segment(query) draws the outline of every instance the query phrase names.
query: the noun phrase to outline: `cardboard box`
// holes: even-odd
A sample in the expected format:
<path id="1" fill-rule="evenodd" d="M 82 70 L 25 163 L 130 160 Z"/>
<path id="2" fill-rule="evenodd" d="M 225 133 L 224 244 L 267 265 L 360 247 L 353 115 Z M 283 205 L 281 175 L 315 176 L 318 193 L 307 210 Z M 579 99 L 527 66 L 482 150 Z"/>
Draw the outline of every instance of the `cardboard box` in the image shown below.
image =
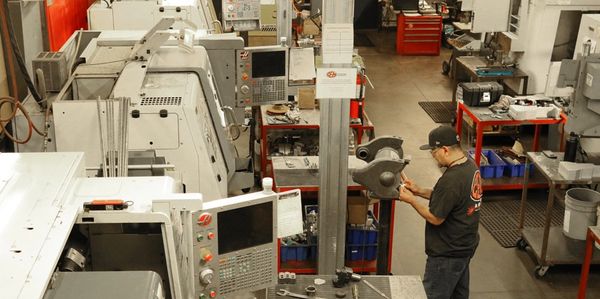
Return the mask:
<path id="1" fill-rule="evenodd" d="M 307 88 L 299 88 L 298 91 L 298 105 L 299 109 L 315 109 L 316 107 L 315 96 L 315 89 L 314 87 L 311 87 Z"/>
<path id="2" fill-rule="evenodd" d="M 369 209 L 369 206 L 379 201 L 378 200 L 370 199 L 366 196 L 365 192 L 361 192 L 361 195 L 357 195 L 353 196 L 348 194 L 347 203 L 347 223 L 352 224 L 365 225 L 367 218 L 367 213 Z"/>

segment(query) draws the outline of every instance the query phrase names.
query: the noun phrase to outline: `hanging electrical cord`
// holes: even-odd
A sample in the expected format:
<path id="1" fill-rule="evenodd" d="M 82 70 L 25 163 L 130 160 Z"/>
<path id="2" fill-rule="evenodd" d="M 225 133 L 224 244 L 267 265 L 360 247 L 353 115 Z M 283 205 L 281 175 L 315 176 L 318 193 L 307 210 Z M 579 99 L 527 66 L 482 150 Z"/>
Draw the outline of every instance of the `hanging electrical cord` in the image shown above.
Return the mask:
<path id="1" fill-rule="evenodd" d="M 33 122 L 30 117 L 27 111 L 23 106 L 20 101 L 12 97 L 0 97 L 0 111 L 4 105 L 8 104 L 12 105 L 12 111 L 7 118 L 0 118 L 0 135 L 4 134 L 3 135 L 13 142 L 19 144 L 24 144 L 28 142 L 31 138 L 33 134 L 33 131 L 42 136 L 45 136 L 45 133 L 38 129 Z M 11 134 L 5 129 L 5 124 L 11 122 L 15 118 L 18 111 L 20 111 L 26 119 L 28 124 L 28 132 L 25 138 L 20 140 L 15 137 Z"/>
<path id="2" fill-rule="evenodd" d="M 3 29 L 3 34 L 8 35 L 10 40 L 10 44 L 14 55 L 16 59 L 19 69 L 22 74 L 28 88 L 33 97 L 38 103 L 42 103 L 42 97 L 38 93 L 33 82 L 30 77 L 24 61 L 23 57 L 16 40 L 13 26 L 10 18 L 7 0 L 0 0 L 1 3 L 0 8 L 0 17 L 4 20 Z"/>
<path id="3" fill-rule="evenodd" d="M 0 26 L 4 45 L 5 45 L 6 52 L 5 55 L 8 66 L 8 70 L 11 76 L 11 82 L 12 96 L 18 98 L 18 88 L 16 78 L 16 72 L 15 72 L 13 56 L 11 47 L 9 47 L 10 43 L 10 38 L 8 30 L 4 23 Z M 4 5 L 0 5 L 0 20 L 6 20 L 4 9 L 3 10 Z"/>

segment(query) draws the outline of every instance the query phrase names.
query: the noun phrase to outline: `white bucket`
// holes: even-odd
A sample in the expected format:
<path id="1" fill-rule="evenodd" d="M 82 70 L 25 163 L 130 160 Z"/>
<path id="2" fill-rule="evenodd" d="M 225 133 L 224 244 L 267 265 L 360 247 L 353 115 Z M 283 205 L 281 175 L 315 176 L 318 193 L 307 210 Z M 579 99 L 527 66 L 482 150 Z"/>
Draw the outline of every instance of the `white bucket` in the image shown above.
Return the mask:
<path id="1" fill-rule="evenodd" d="M 565 204 L 565 210 L 563 228 L 563 233 L 568 237 L 579 240 L 586 240 L 587 228 L 590 226 L 596 225 L 597 221 L 598 206 L 598 202 L 600 202 L 600 193 L 591 189 L 581 188 L 573 188 L 566 191 Z"/>

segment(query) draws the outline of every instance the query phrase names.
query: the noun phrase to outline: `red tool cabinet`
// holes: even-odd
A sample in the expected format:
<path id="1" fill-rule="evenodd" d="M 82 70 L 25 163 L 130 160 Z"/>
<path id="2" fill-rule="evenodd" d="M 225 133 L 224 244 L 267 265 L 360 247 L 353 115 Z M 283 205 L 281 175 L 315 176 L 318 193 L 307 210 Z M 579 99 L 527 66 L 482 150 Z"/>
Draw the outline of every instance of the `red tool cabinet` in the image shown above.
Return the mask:
<path id="1" fill-rule="evenodd" d="M 438 15 L 411 16 L 407 16 L 403 13 L 399 13 L 397 17 L 396 53 L 402 55 L 439 55 L 441 45 L 442 23 L 442 17 Z"/>

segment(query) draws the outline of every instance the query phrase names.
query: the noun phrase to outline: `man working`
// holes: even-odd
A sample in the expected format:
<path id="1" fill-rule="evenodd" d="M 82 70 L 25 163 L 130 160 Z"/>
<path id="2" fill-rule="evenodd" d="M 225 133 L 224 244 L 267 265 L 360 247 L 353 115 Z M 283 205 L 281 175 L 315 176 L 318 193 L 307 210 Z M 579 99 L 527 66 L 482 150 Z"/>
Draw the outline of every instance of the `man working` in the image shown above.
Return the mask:
<path id="1" fill-rule="evenodd" d="M 426 220 L 425 243 L 427 258 L 423 284 L 429 299 L 455 298 L 469 298 L 469 264 L 479 242 L 478 226 L 480 217 L 479 212 L 482 196 L 481 177 L 477 166 L 466 157 L 460 146 L 459 138 L 453 128 L 446 126 L 441 126 L 429 132 L 429 144 L 419 147 L 423 150 L 429 150 L 439 166 L 447 168 L 441 177 L 432 189 L 421 188 L 409 179 L 404 179 L 404 185 L 401 189 L 399 199 L 409 204 Z M 429 200 L 429 206 L 422 205 L 416 199 L 415 195 Z"/>

